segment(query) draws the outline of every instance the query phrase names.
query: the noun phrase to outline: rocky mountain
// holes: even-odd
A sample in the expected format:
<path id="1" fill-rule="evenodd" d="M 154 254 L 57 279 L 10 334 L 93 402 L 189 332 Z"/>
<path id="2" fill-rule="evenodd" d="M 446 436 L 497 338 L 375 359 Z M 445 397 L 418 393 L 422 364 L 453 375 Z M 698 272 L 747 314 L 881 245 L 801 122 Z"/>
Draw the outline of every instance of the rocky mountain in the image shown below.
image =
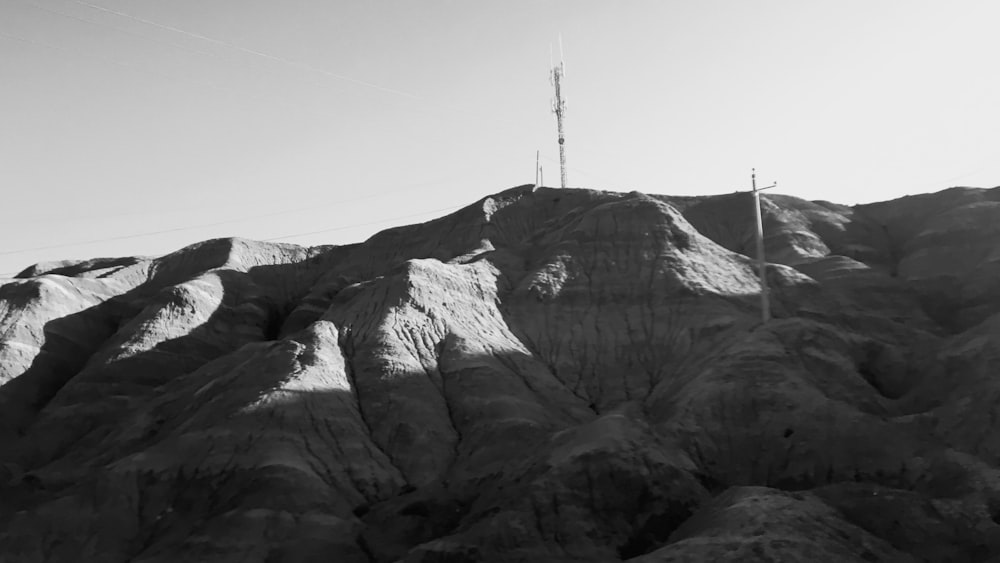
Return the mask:
<path id="1" fill-rule="evenodd" d="M 738 561 L 1000 561 L 1000 190 L 962 188 L 855 207 L 769 195 L 763 198 L 774 320 L 760 324 L 750 196 L 678 197 L 522 186 L 504 191 L 437 220 L 384 231 L 361 244 L 307 248 L 237 239 L 210 240 L 164 256 L 39 264 L 0 284 L 0 561 L 191 562 Z"/>

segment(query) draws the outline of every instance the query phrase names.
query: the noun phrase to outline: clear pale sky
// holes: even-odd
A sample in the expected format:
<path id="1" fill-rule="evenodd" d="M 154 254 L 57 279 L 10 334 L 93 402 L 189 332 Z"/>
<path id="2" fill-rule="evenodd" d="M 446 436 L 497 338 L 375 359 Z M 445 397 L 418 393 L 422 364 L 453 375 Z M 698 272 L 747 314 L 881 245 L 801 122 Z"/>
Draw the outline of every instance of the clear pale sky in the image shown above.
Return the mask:
<path id="1" fill-rule="evenodd" d="M 38 261 L 106 256 L 160 255 L 200 240 L 228 235 L 310 244 L 359 242 L 382 228 L 430 219 L 493 192 L 534 181 L 535 150 L 541 149 L 546 185 L 558 185 L 558 157 L 548 75 L 551 45 L 562 35 L 566 62 L 567 140 L 570 186 L 667 194 L 715 194 L 748 186 L 751 166 L 765 182 L 778 181 L 781 193 L 850 204 L 962 186 L 992 187 L 1000 184 L 1000 50 L 996 37 L 1000 2 L 898 0 L 774 1 L 406 0 L 0 0 L 0 273 L 8 275 Z"/>

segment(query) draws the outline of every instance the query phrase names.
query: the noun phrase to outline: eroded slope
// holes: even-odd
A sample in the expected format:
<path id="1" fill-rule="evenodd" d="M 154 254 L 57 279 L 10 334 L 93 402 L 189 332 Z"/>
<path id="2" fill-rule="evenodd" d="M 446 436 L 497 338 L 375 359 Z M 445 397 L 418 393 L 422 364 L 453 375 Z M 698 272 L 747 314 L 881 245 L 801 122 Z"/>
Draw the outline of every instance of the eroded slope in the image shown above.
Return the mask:
<path id="1" fill-rule="evenodd" d="M 0 288 L 0 552 L 21 561 L 583 561 L 743 560 L 766 557 L 839 561 L 976 560 L 1000 553 L 1000 480 L 994 406 L 998 340 L 994 214 L 998 190 L 962 190 L 855 208 L 785 197 L 764 198 L 775 320 L 760 327 L 746 197 L 683 198 L 523 187 L 503 192 L 432 222 L 385 231 L 358 245 L 309 249 L 235 239 L 210 241 L 164 257 L 37 265 Z M 944 303 L 939 295 L 960 282 Z M 905 516 L 906 527 L 886 525 Z"/>

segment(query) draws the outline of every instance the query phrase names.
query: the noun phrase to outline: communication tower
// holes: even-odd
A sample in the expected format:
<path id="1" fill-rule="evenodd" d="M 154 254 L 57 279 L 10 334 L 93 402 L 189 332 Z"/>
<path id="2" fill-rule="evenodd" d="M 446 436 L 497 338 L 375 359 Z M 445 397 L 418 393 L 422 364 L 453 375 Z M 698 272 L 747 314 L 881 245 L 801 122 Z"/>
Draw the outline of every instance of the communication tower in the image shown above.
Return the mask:
<path id="1" fill-rule="evenodd" d="M 558 133 L 559 153 L 561 181 L 561 188 L 567 188 L 567 176 L 564 127 L 564 119 L 566 107 L 565 99 L 562 94 L 562 80 L 565 75 L 565 68 L 563 60 L 561 35 L 559 41 L 560 57 L 560 61 L 558 65 L 552 64 L 551 77 L 551 81 L 555 90 L 555 97 L 553 101 L 553 111 L 556 117 Z"/>

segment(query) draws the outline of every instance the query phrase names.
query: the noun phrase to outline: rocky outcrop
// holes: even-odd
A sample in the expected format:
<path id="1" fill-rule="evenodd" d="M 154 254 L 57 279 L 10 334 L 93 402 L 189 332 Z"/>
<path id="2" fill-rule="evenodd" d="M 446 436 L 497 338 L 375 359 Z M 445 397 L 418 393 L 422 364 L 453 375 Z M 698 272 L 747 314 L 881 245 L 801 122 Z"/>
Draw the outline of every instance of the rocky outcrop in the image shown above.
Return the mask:
<path id="1" fill-rule="evenodd" d="M 1000 363 L 995 220 L 1000 190 L 959 189 L 856 208 L 769 195 L 763 201 L 774 321 L 760 325 L 749 195 L 692 198 L 522 187 L 511 189 L 430 222 L 385 231 L 358 245 L 308 248 L 235 239 L 208 241 L 166 256 L 35 265 L 0 286 L 0 552 L 15 561 L 577 561 L 806 560 L 829 561 L 986 560 L 1000 555 L 1000 444 L 995 412 L 1000 392 L 992 377 Z"/>

